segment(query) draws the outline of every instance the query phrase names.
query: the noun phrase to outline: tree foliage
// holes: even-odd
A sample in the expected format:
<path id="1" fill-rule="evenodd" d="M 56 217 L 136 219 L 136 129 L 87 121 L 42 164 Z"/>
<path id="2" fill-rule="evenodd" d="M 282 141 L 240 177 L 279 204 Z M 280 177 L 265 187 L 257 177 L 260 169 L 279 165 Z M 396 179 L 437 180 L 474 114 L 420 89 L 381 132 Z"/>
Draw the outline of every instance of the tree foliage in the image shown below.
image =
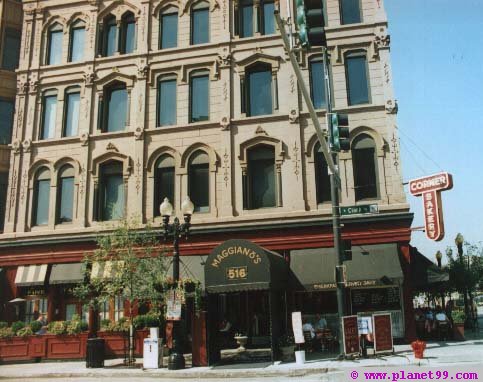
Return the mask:
<path id="1" fill-rule="evenodd" d="M 450 278 L 448 288 L 453 291 L 457 291 L 461 293 L 465 293 L 465 290 L 474 290 L 483 286 L 483 246 L 480 244 L 472 244 L 465 241 L 463 248 L 463 258 L 459 257 L 458 253 L 454 253 L 449 247 L 446 252 L 448 263 L 447 268 Z"/>

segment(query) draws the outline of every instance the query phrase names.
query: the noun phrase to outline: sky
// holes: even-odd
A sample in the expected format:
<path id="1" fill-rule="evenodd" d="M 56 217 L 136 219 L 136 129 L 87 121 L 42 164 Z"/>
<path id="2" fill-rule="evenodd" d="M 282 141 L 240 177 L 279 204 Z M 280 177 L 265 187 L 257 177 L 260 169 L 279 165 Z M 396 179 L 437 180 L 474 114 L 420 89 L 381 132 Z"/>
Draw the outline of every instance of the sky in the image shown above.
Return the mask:
<path id="1" fill-rule="evenodd" d="M 444 254 L 448 245 L 456 249 L 454 239 L 459 231 L 467 241 L 475 244 L 483 240 L 483 0 L 384 0 L 385 7 L 389 22 L 389 32 L 391 36 L 391 55 L 394 89 L 399 108 L 397 117 L 404 181 L 444 171 L 453 174 L 454 189 L 442 193 L 445 238 L 437 243 L 427 239 L 424 232 L 413 230 L 411 244 L 435 262 L 435 253 L 440 249 Z M 410 196 L 407 184 L 405 189 L 414 217 L 412 227 L 424 226 L 421 198 Z"/>

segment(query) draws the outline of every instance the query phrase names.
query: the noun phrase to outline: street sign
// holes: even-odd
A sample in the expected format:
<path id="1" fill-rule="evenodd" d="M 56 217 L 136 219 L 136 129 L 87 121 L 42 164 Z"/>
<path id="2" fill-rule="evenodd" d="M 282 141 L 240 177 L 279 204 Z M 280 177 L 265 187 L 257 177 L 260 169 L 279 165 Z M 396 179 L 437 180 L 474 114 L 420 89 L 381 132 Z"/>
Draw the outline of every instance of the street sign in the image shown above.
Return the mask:
<path id="1" fill-rule="evenodd" d="M 372 204 L 368 205 L 362 205 L 350 206 L 340 207 L 340 214 L 343 215 L 347 215 L 366 214 L 370 214 L 379 213 L 378 205 L 376 204 Z"/>

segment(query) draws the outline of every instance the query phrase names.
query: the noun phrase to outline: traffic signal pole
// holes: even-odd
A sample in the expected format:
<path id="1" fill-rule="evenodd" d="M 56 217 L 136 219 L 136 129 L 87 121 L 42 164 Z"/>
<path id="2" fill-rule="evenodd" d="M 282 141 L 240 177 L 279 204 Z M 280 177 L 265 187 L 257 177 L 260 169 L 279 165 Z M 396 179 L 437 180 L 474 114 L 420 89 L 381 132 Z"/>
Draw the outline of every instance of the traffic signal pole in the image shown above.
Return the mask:
<path id="1" fill-rule="evenodd" d="M 336 165 L 337 161 L 337 151 L 331 154 L 325 137 L 320 124 L 308 90 L 305 84 L 298 62 L 292 49 L 282 20 L 278 11 L 275 11 L 275 19 L 282 37 L 283 42 L 296 76 L 299 89 L 301 91 L 312 121 L 323 153 L 328 165 L 330 176 L 332 208 L 332 217 L 334 244 L 334 249 L 336 256 L 337 263 L 335 271 L 337 288 L 337 301 L 339 320 L 339 333 L 338 337 L 340 353 L 339 359 L 345 357 L 342 330 L 342 318 L 345 313 L 345 297 L 343 273 L 342 269 L 343 263 L 343 252 L 341 242 L 341 235 L 339 197 L 340 178 L 338 169 Z M 331 133 L 332 118 L 331 91 L 327 48 L 322 46 L 324 59 L 324 74 L 326 87 L 327 103 L 327 111 L 326 115 L 328 132 Z"/>

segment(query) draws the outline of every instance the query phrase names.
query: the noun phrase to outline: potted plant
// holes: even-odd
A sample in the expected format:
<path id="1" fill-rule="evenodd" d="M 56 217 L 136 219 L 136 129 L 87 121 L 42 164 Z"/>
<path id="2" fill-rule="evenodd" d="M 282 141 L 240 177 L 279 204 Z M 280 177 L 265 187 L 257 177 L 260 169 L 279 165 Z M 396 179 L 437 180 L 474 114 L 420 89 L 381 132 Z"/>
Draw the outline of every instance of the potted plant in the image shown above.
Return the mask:
<path id="1" fill-rule="evenodd" d="M 247 344 L 248 338 L 245 334 L 241 333 L 236 333 L 234 337 L 234 338 L 239 346 L 237 350 L 240 351 L 244 351 L 246 350 L 245 345 Z"/>
<path id="2" fill-rule="evenodd" d="M 294 358 L 295 345 L 294 338 L 293 336 L 286 334 L 282 336 L 281 336 L 278 342 L 278 345 L 281 351 L 282 355 L 282 361 L 288 362 L 293 360 Z"/>
<path id="3" fill-rule="evenodd" d="M 424 358 L 424 351 L 426 347 L 426 342 L 418 339 L 418 340 L 412 342 L 411 344 L 412 350 L 413 348 L 414 355 L 416 359 L 420 359 Z"/>
<path id="4" fill-rule="evenodd" d="M 453 332 L 455 340 L 459 340 L 461 341 L 465 340 L 464 331 L 465 315 L 463 311 L 461 310 L 454 310 L 452 313 L 453 328 Z"/>

